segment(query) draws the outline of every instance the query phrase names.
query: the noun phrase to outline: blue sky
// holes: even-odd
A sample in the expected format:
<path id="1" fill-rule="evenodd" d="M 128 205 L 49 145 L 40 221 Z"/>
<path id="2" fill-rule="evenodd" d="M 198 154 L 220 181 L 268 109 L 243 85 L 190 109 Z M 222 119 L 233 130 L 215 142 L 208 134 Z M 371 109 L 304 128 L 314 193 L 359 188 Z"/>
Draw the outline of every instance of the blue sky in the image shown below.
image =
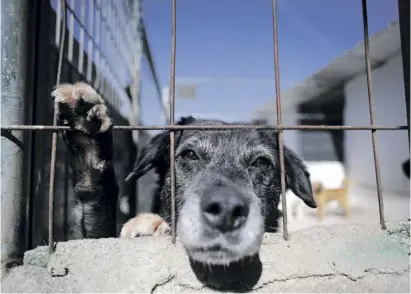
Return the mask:
<path id="1" fill-rule="evenodd" d="M 210 77 L 274 80 L 274 70 L 272 24 L 271 0 L 177 0 L 177 44 L 176 77 Z M 361 0 L 278 0 L 279 57 L 280 61 L 281 92 L 293 86 L 322 68 L 345 51 L 354 47 L 363 37 Z M 210 82 L 197 85 L 197 96 L 195 100 L 184 100 L 176 97 L 176 118 L 182 114 L 192 113 L 204 116 L 224 118 L 228 120 L 246 120 L 251 118 L 252 111 L 271 99 L 275 99 L 275 85 L 268 83 L 254 84 L 250 83 Z M 168 85 L 170 72 L 171 27 L 171 1 L 159 0 L 145 0 L 143 10 L 148 35 L 156 66 L 162 85 Z M 371 35 L 387 27 L 390 22 L 398 20 L 397 1 L 391 0 L 368 0 L 369 31 Z M 142 99 L 142 119 L 145 124 L 161 124 L 160 106 L 149 72 L 147 64 L 143 61 Z"/>

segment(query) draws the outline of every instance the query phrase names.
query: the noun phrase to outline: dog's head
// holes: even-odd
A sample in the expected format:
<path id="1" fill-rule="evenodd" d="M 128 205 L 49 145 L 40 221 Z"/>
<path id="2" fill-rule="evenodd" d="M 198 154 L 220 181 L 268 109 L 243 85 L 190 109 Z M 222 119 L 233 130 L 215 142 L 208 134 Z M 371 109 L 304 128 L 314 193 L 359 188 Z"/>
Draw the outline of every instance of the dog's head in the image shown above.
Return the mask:
<path id="1" fill-rule="evenodd" d="M 281 193 L 280 166 L 277 135 L 275 131 L 248 129 L 231 129 L 229 130 L 180 130 L 175 132 L 175 162 L 177 233 L 180 240 L 193 260 L 210 264 L 227 264 L 258 253 L 265 229 L 275 231 L 279 214 L 277 209 Z M 163 203 L 167 203 L 165 214 L 170 211 L 170 180 L 169 159 L 170 145 L 169 132 L 164 132 L 155 136 L 148 145 L 142 149 L 133 172 L 128 178 L 139 177 L 154 167 L 160 175 Z M 309 174 L 302 162 L 292 151 L 284 147 L 284 154 L 286 178 L 286 185 L 310 207 L 315 208 L 317 205 L 313 197 Z M 220 121 L 196 119 L 192 117 L 185 117 L 177 123 L 181 125 L 223 125 L 228 124 Z"/>

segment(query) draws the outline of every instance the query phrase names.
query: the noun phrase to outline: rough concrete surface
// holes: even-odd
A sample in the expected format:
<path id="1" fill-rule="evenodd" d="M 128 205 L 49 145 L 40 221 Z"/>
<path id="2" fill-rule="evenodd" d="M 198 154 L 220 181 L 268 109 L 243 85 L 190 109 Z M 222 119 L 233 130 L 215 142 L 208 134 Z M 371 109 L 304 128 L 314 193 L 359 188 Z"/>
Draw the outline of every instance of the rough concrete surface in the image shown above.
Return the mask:
<path id="1" fill-rule="evenodd" d="M 173 245 L 167 237 L 144 237 L 126 240 L 114 239 L 84 240 L 71 241 L 57 244 L 56 250 L 47 263 L 47 248 L 41 247 L 26 253 L 24 265 L 10 269 L 3 277 L 1 288 L 2 292 L 81 292 L 200 293 L 224 290 L 231 292 L 242 292 L 247 291 L 261 293 L 284 292 L 410 292 L 410 222 L 396 222 L 387 224 L 387 231 L 382 231 L 379 225 L 346 225 L 314 227 L 291 233 L 289 241 L 284 241 L 281 234 L 266 234 L 259 256 L 226 268 L 218 267 L 211 267 L 190 263 L 180 243 Z"/>

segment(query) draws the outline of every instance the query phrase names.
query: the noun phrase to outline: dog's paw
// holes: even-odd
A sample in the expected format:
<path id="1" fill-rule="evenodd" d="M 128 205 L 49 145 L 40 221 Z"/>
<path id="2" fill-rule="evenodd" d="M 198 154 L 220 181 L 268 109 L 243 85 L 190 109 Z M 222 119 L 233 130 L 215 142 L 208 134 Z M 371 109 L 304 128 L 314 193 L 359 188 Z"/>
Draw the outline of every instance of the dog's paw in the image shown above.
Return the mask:
<path id="1" fill-rule="evenodd" d="M 58 106 L 57 113 L 58 123 L 61 125 L 66 125 L 78 130 L 91 134 L 96 133 L 102 133 L 108 130 L 112 124 L 109 116 L 107 107 L 101 96 L 89 85 L 85 83 L 80 82 L 73 84 L 63 84 L 57 85 L 51 94 Z"/>
<path id="2" fill-rule="evenodd" d="M 170 226 L 166 223 L 164 219 L 159 216 L 160 215 L 149 213 L 142 213 L 127 221 L 123 226 L 120 234 L 120 238 L 132 238 L 142 236 L 152 236 L 169 235 L 171 231 Z"/>

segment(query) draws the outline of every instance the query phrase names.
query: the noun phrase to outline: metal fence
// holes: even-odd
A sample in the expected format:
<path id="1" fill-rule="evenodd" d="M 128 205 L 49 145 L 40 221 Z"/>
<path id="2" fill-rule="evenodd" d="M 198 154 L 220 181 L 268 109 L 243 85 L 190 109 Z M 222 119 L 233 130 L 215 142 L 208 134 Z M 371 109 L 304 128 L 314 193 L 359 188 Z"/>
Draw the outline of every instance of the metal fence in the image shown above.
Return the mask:
<path id="1" fill-rule="evenodd" d="M 2 72 L 2 121 L 1 134 L 16 144 L 20 148 L 9 152 L 23 152 L 24 162 L 20 181 L 8 188 L 2 178 L 2 221 L 6 224 L 7 213 L 16 214 L 21 210 L 24 216 L 17 217 L 25 222 L 20 227 L 24 232 L 19 245 L 21 251 L 47 244 L 50 224 L 54 229 L 54 238 L 58 241 L 68 240 L 68 224 L 74 199 L 74 191 L 69 182 L 71 171 L 68 166 L 68 156 L 63 144 L 57 144 L 56 135 L 50 132 L 34 132 L 12 133 L 13 128 L 6 127 L 4 121 L 26 125 L 51 125 L 55 124 L 50 94 L 56 82 L 56 72 L 61 72 L 60 81 L 65 82 L 85 81 L 90 84 L 105 98 L 114 122 L 119 125 L 139 124 L 139 103 L 140 61 L 144 45 L 141 41 L 141 1 L 63 0 L 20 0 L 2 3 L 2 31 L 7 21 L 3 16 L 9 14 L 21 24 L 21 35 L 16 36 L 15 44 L 10 51 L 17 52 L 15 58 L 7 58 L 14 62 L 21 59 L 20 54 L 24 54 L 27 62 L 22 61 L 18 71 L 24 73 L 21 82 L 25 91 L 7 101 L 5 96 L 15 94 L 14 85 L 5 85 Z M 119 177 L 126 177 L 132 167 L 137 150 L 136 142 L 133 138 L 131 131 L 114 133 L 114 168 Z M 129 196 L 130 214 L 135 214 L 137 190 L 136 185 L 130 185 L 128 193 L 124 193 L 125 186 L 120 182 L 120 192 Z M 9 205 L 4 198 L 3 192 L 12 198 L 24 196 L 22 208 L 5 213 Z M 57 198 L 50 200 L 57 218 L 54 223 L 49 224 L 48 192 Z M 9 165 L 19 165 L 23 159 L 13 155 L 8 162 L 2 162 L 3 171 Z M 131 216 L 120 213 L 118 217 L 118 227 Z M 11 119 L 9 113 L 16 111 L 22 113 L 19 121 Z M 3 230 L 2 241 L 6 243 L 7 237 L 8 230 Z M 17 99 L 21 102 L 17 110 L 11 102 Z M 2 138 L 2 152 L 6 155 L 8 146 L 3 146 Z M 16 187 L 20 185 L 23 189 L 22 194 Z M 3 38 L 2 49 L 6 46 Z M 8 86 L 11 91 L 3 91 Z M 17 64 L 9 64 L 15 68 Z M 15 23 L 9 27 L 16 27 Z"/>
<path id="2" fill-rule="evenodd" d="M 287 224 L 287 208 L 285 194 L 284 147 L 283 132 L 287 130 L 368 130 L 372 132 L 372 140 L 375 168 L 377 188 L 377 197 L 379 205 L 379 215 L 381 228 L 385 229 L 384 207 L 380 175 L 380 169 L 376 139 L 376 131 L 399 130 L 409 130 L 409 119 L 408 126 L 375 126 L 373 101 L 372 80 L 369 56 L 368 24 L 367 9 L 367 0 L 362 0 L 362 7 L 366 73 L 369 104 L 370 125 L 366 126 L 353 126 L 305 125 L 287 126 L 282 123 L 280 80 L 280 75 L 278 53 L 277 12 L 277 0 L 272 0 L 272 16 L 274 51 L 274 63 L 276 94 L 276 110 L 277 126 L 265 125 L 235 125 L 213 126 L 185 126 L 175 125 L 174 115 L 175 111 L 175 76 L 176 54 L 176 0 L 172 0 L 172 36 L 171 57 L 169 126 L 140 126 L 116 125 L 113 130 L 170 130 L 170 159 L 171 181 L 171 193 L 172 239 L 174 243 L 176 239 L 175 200 L 175 189 L 176 185 L 175 178 L 174 162 L 175 142 L 175 131 L 186 129 L 205 129 L 209 130 L 246 129 L 268 129 L 277 131 L 278 136 L 281 176 L 282 204 L 283 216 L 283 235 L 285 239 L 289 239 Z M 68 129 L 68 127 L 45 125 L 16 125 L 14 126 L 2 126 L 2 131 L 20 130 L 43 131 L 54 131 Z M 399 0 L 400 14 L 400 23 L 401 27 L 405 27 L 409 25 L 409 2 L 405 1 Z M 409 68 L 408 64 L 404 63 L 405 82 L 404 84 L 405 88 L 407 108 L 407 114 L 409 117 Z M 408 40 L 408 42 L 403 42 L 402 50 L 404 55 L 409 56 L 409 48 L 405 44 L 409 44 L 409 31 L 407 36 L 405 29 L 401 31 L 402 39 Z M 50 239 L 49 240 L 50 252 L 53 252 L 53 231 L 51 226 L 49 232 Z M 51 173 L 50 179 L 50 183 L 54 183 L 53 173 Z M 51 213 L 49 218 L 53 219 L 53 214 Z M 55 156 L 55 149 L 51 151 Z M 112 94 L 109 90 L 107 96 Z M 403 12 L 408 10 L 408 14 Z"/>

